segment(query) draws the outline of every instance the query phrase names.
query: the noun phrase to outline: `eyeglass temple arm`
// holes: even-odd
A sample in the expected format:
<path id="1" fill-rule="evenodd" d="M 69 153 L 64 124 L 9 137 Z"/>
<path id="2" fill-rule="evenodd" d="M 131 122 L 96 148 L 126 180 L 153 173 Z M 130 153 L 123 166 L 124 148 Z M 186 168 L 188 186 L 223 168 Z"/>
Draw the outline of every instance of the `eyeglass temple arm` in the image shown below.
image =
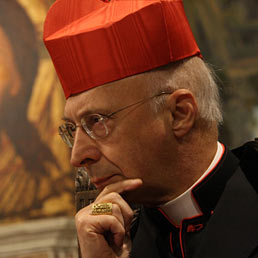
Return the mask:
<path id="1" fill-rule="evenodd" d="M 141 103 L 145 103 L 144 102 L 149 100 L 155 97 L 158 97 L 165 94 L 170 94 L 173 92 L 167 92 L 163 91 L 158 94 L 154 95 L 150 97 L 145 98 L 135 103 L 130 104 L 111 113 L 107 115 L 106 116 L 106 117 L 110 117 L 117 113 L 133 106 Z"/>

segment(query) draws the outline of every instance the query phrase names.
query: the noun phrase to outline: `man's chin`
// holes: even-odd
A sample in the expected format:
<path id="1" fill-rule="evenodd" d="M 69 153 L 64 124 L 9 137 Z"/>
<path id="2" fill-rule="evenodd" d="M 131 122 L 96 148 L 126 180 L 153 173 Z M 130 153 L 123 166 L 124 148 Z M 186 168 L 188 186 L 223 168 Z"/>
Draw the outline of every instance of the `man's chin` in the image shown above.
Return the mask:
<path id="1" fill-rule="evenodd" d="M 140 187 L 140 188 L 130 191 L 122 193 L 121 195 L 125 200 L 128 204 L 133 205 L 143 205 L 149 207 L 156 207 L 167 202 L 168 201 L 165 197 L 161 195 L 157 195 L 157 193 L 159 193 L 158 189 L 148 189 L 145 187 Z"/>
<path id="2" fill-rule="evenodd" d="M 144 196 L 141 190 L 142 189 L 136 189 L 134 190 L 122 193 L 121 195 L 126 202 L 131 205 L 132 204 L 144 204 L 146 200 L 144 199 L 146 198 L 141 198 Z"/>

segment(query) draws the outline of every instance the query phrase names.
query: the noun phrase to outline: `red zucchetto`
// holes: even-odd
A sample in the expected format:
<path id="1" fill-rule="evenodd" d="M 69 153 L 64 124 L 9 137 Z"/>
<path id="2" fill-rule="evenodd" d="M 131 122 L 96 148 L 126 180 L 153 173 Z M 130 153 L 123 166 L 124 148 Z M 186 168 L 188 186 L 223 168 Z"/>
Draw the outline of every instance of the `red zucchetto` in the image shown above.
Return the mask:
<path id="1" fill-rule="evenodd" d="M 195 41 L 184 11 L 182 0 L 66 0 L 57 0 L 49 10 L 44 27 L 44 41 L 52 59 L 63 88 L 66 98 L 70 96 L 98 86 L 136 74 L 153 69 L 160 66 L 195 55 L 201 56 L 200 51 Z"/>

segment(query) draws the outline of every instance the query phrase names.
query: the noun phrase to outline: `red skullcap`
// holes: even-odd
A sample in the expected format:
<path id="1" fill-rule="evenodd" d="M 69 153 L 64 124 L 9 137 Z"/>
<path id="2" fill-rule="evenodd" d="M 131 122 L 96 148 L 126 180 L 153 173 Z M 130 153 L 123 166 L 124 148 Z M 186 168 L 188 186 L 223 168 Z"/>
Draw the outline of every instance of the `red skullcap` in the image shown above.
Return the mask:
<path id="1" fill-rule="evenodd" d="M 48 12 L 44 28 L 44 42 L 50 54 L 63 88 L 66 98 L 74 94 L 117 80 L 136 74 L 153 69 L 160 66 L 195 55 L 201 56 L 200 51 L 195 41 L 185 14 L 182 1 L 177 0 L 57 0 Z"/>

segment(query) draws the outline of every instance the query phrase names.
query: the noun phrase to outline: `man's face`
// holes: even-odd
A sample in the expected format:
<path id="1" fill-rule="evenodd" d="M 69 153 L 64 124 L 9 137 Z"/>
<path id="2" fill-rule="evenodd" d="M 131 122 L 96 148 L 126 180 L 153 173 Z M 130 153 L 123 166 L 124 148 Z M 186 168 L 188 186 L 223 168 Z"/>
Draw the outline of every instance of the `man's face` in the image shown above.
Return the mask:
<path id="1" fill-rule="evenodd" d="M 77 167 L 86 166 L 92 181 L 100 190 L 112 183 L 131 178 L 141 178 L 144 185 L 133 193 L 127 193 L 128 200 L 146 203 L 154 203 L 159 201 L 167 195 L 170 190 L 166 188 L 168 178 L 171 178 L 170 171 L 173 160 L 171 145 L 173 138 L 171 132 L 169 132 L 169 112 L 163 111 L 156 113 L 149 107 L 154 104 L 152 99 L 148 102 L 134 106 L 115 115 L 108 122 L 111 128 L 110 134 L 106 138 L 93 140 L 85 133 L 81 127 L 77 128 L 71 156 L 71 164 Z M 98 113 L 106 115 L 125 106 L 150 96 L 145 89 L 148 85 L 145 85 L 144 74 L 132 77 L 92 89 L 68 99 L 65 108 L 65 117 L 77 125 L 80 124 L 81 117 L 88 113 Z"/>

